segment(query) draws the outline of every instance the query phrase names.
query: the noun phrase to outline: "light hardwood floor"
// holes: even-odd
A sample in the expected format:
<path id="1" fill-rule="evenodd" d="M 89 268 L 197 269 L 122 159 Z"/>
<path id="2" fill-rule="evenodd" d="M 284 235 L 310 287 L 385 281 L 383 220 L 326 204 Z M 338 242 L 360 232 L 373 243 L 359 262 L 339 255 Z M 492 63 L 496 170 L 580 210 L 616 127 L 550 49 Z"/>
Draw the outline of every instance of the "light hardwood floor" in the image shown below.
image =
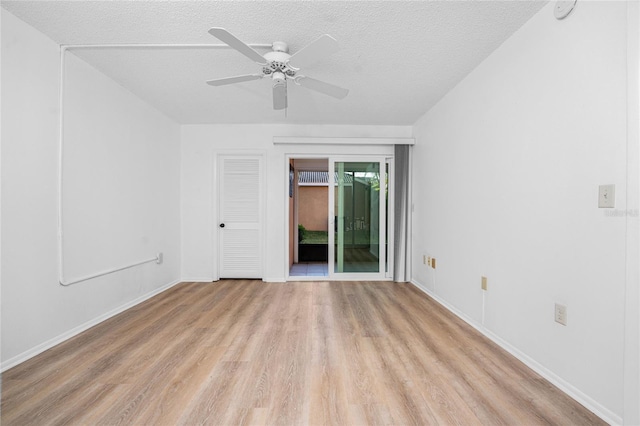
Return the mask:
<path id="1" fill-rule="evenodd" d="M 225 280 L 215 283 L 183 283 L 3 373 L 1 425 L 96 424 L 146 424 L 150 425 L 197 424 L 314 424 L 357 425 L 374 424 L 485 424 L 526 425 L 543 424 L 574 425 L 603 424 L 597 417 L 468 326 L 411 285 L 387 282 L 324 282 L 270 283 L 242 280 Z"/>

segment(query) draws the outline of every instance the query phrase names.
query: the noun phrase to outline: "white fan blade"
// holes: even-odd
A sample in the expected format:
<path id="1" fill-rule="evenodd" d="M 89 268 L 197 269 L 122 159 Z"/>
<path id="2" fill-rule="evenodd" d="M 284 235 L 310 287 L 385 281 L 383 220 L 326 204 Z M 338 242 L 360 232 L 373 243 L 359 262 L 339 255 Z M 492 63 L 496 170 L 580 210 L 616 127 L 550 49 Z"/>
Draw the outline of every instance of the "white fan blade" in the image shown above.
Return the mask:
<path id="1" fill-rule="evenodd" d="M 349 90 L 322 81 L 307 77 L 303 76 L 299 76 L 299 77 L 295 79 L 296 83 L 303 86 L 307 88 L 327 95 L 338 99 L 342 99 L 346 97 L 349 92 Z"/>
<path id="2" fill-rule="evenodd" d="M 256 62 L 262 65 L 266 64 L 266 59 L 256 51 L 223 28 L 214 27 L 209 30 L 209 33 L 255 62 Z"/>
<path id="3" fill-rule="evenodd" d="M 231 84 L 248 81 L 255 80 L 263 78 L 263 75 L 257 74 L 249 74 L 247 75 L 243 75 L 224 78 L 209 80 L 206 83 L 212 86 L 219 86 Z"/>
<path id="4" fill-rule="evenodd" d="M 321 36 L 317 39 L 294 54 L 289 59 L 289 64 L 293 67 L 299 69 L 324 59 L 334 52 L 340 49 L 337 41 L 329 35 L 326 34 Z"/>
<path id="5" fill-rule="evenodd" d="M 274 110 L 281 110 L 287 108 L 287 90 L 286 83 L 283 82 L 281 83 L 274 84 L 273 89 L 273 106 Z"/>

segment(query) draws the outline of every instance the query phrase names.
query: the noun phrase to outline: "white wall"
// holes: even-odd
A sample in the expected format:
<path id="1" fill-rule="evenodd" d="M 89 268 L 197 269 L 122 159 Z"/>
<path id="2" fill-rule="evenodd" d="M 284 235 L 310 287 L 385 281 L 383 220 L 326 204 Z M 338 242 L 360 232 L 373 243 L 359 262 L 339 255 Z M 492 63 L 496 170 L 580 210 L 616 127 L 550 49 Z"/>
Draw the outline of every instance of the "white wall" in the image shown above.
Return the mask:
<path id="1" fill-rule="evenodd" d="M 213 169 L 215 154 L 230 151 L 257 151 L 266 154 L 267 193 L 266 236 L 267 245 L 264 276 L 265 281 L 284 281 L 287 275 L 286 216 L 288 202 L 285 198 L 288 173 L 287 154 L 313 154 L 323 157 L 332 154 L 357 155 L 393 155 L 393 146 L 323 145 L 273 145 L 273 136 L 330 137 L 411 137 L 411 126 L 325 126 L 285 125 L 189 125 L 182 127 L 182 276 L 184 280 L 210 281 L 217 277 L 216 226 L 215 210 L 213 202 L 214 182 Z"/>
<path id="2" fill-rule="evenodd" d="M 414 167 L 413 278 L 417 284 L 514 351 L 607 420 L 620 422 L 623 414 L 623 377 L 626 220 L 625 211 L 638 208 L 636 196 L 634 203 L 626 206 L 627 93 L 626 2 L 579 2 L 570 17 L 560 22 L 553 17 L 554 2 L 547 5 L 416 123 Z M 598 184 L 616 184 L 616 208 L 614 217 L 597 207 Z M 553 319 L 555 301 L 568 306 L 568 326 L 558 325 Z M 430 270 L 421 262 L 423 253 L 437 258 L 437 271 Z M 488 290 L 485 294 L 480 287 L 480 276 L 488 276 Z"/>
<path id="3" fill-rule="evenodd" d="M 638 209 L 637 196 L 626 204 L 627 168 L 638 169 L 638 158 L 627 157 L 626 58 L 626 4 L 580 2 L 571 17 L 561 22 L 554 20 L 550 3 L 415 125 L 413 252 L 413 281 L 471 322 L 514 351 L 607 420 L 619 423 L 627 411 L 638 417 L 638 399 L 623 393 L 627 388 L 637 393 L 637 383 L 624 383 L 623 352 L 637 357 L 637 326 L 624 335 L 625 317 L 637 319 L 638 302 L 625 301 L 625 289 L 637 292 L 637 285 L 625 280 L 625 271 L 637 279 L 637 268 L 625 266 L 625 255 L 638 252 L 625 247 L 629 230 L 638 232 L 637 216 L 607 215 L 596 207 L 597 184 L 616 183 L 618 214 Z M 183 278 L 187 280 L 211 280 L 217 275 L 216 266 L 213 162 L 216 152 L 263 151 L 267 159 L 267 253 L 264 278 L 274 282 L 286 277 L 285 212 L 286 154 L 392 154 L 392 147 L 272 145 L 272 136 L 411 137 L 410 127 L 354 126 L 220 125 L 178 126 L 72 55 L 68 57 L 65 191 L 67 279 L 163 252 L 165 264 L 151 264 L 66 288 L 58 285 L 56 208 L 59 48 L 51 40 L 2 10 L 2 101 L 1 312 L 3 369 L 117 311 Z M 569 326 L 563 327 L 552 321 L 554 301 L 568 305 Z M 422 253 L 438 258 L 438 271 L 429 271 L 422 263 Z M 480 275 L 489 276 L 489 292 L 480 291 Z M 637 375 L 638 361 L 627 361 L 628 369 Z"/>
<path id="4" fill-rule="evenodd" d="M 57 196 L 59 49 L 54 42 L 2 9 L 2 344 L 2 368 L 7 368 L 95 322 L 179 280 L 180 269 L 179 222 L 180 137 L 179 126 L 71 54 L 67 54 L 66 81 L 64 190 L 66 279 L 71 279 L 163 253 L 166 261 L 161 265 L 149 264 L 67 287 L 58 284 L 57 249 Z"/>
<path id="5" fill-rule="evenodd" d="M 0 101 L 0 178 L 2 175 L 2 145 L 1 141 L 2 129 L 2 105 Z M 0 310 L 2 301 L 1 297 L 2 279 L 2 244 L 0 243 Z M 0 242 L 2 241 L 2 204 L 1 187 L 0 190 Z M 0 365 L 1 363 L 2 338 L 1 329 L 2 325 L 1 310 L 0 313 Z M 0 99 L 2 98 L 2 68 L 0 65 Z M 2 45 L 2 21 L 0 18 L 0 49 Z M 0 376 L 0 389 L 2 385 Z M 0 59 L 0 63 L 1 65 L 1 57 Z"/>
<path id="6" fill-rule="evenodd" d="M 627 214 L 627 279 L 625 298 L 626 305 L 625 310 L 624 397 L 624 420 L 626 424 L 640 424 L 640 260 L 640 221 L 638 215 Z M 627 26 L 628 30 L 627 53 L 628 90 L 627 130 L 627 205 L 631 207 L 640 205 L 640 4 L 636 2 L 628 2 Z"/>

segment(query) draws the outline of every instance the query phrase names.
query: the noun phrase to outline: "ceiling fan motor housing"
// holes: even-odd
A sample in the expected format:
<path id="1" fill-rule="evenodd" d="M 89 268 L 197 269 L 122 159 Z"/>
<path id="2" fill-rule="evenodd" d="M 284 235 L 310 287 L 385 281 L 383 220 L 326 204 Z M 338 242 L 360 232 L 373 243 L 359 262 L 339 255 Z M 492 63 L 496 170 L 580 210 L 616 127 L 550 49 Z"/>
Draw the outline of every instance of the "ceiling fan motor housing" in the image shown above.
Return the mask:
<path id="1" fill-rule="evenodd" d="M 278 41 L 276 41 L 272 43 L 272 50 L 276 52 L 281 52 L 288 53 L 289 50 L 286 42 Z"/>
<path id="2" fill-rule="evenodd" d="M 267 65 L 263 67 L 263 75 L 270 75 L 274 73 L 281 73 L 288 77 L 293 78 L 297 70 L 289 66 L 288 62 L 291 55 L 290 55 L 284 51 L 274 51 L 266 53 L 264 57 L 267 62 Z M 274 42 L 274 49 L 276 48 L 276 44 L 281 42 Z M 282 43 L 284 46 L 286 49 L 286 44 Z"/>

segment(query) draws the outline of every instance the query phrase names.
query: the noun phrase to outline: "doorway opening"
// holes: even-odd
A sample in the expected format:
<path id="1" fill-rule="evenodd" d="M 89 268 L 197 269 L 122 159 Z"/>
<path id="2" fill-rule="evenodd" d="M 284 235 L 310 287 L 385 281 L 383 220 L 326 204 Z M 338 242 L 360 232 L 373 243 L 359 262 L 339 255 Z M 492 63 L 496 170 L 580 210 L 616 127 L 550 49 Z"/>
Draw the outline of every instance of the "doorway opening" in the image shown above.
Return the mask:
<path id="1" fill-rule="evenodd" d="M 290 267 L 289 276 L 302 277 L 328 277 L 328 260 L 329 228 L 328 212 L 329 186 L 328 170 L 329 164 L 328 158 L 299 158 L 290 160 L 290 186 L 289 190 L 290 200 Z"/>

